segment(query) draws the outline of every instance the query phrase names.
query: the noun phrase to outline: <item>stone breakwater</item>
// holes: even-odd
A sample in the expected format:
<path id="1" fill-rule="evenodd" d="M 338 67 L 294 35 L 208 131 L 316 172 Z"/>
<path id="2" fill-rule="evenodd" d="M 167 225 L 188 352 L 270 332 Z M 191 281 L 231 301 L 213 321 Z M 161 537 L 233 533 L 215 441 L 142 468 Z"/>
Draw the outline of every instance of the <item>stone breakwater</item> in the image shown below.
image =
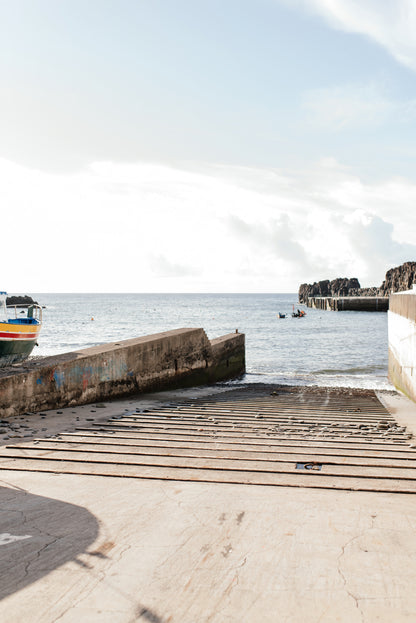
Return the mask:
<path id="1" fill-rule="evenodd" d="M 381 286 L 375 287 L 362 288 L 357 278 L 338 278 L 331 281 L 327 280 L 316 282 L 312 284 L 301 284 L 299 291 L 299 303 L 309 305 L 309 299 L 320 297 L 370 297 L 383 298 L 388 297 L 393 293 L 405 291 L 409 290 L 416 281 L 416 262 L 409 261 L 397 267 L 391 268 L 386 274 Z"/>
<path id="2" fill-rule="evenodd" d="M 114 343 L 110 343 L 60 355 L 32 361 L 0 371 L 0 417 L 55 408 L 85 404 L 123 396 L 174 388 L 196 386 L 235 378 L 245 373 L 245 336 L 236 332 L 209 341 L 203 328 L 179 329 Z"/>
<path id="3" fill-rule="evenodd" d="M 356 311 L 379 312 L 387 312 L 389 307 L 389 297 L 358 296 L 338 297 L 321 297 L 309 297 L 307 304 L 311 308 L 329 311 Z"/>

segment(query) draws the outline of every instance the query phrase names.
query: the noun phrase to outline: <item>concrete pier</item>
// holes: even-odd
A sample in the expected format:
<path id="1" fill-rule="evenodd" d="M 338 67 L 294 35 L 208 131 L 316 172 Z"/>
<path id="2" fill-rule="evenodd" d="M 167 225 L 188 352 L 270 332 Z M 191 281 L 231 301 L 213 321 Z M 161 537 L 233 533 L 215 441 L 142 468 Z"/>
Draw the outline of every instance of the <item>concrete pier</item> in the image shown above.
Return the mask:
<path id="1" fill-rule="evenodd" d="M 307 305 L 312 308 L 330 311 L 357 311 L 386 312 L 389 308 L 389 297 L 358 297 L 352 296 L 350 297 L 310 297 L 308 300 Z"/>
<path id="2" fill-rule="evenodd" d="M 392 383 L 401 391 L 416 402 L 416 288 L 409 291 L 393 294 L 390 299 L 390 308 L 388 318 L 389 346 L 389 377 Z"/>
<path id="3" fill-rule="evenodd" d="M 26 363 L 0 372 L 0 415 L 4 417 L 21 413 L 89 403 L 127 395 L 171 388 L 194 386 L 235 378 L 245 373 L 245 334 L 233 333 L 209 341 L 203 328 L 188 328 L 171 331 L 98 346 Z"/>

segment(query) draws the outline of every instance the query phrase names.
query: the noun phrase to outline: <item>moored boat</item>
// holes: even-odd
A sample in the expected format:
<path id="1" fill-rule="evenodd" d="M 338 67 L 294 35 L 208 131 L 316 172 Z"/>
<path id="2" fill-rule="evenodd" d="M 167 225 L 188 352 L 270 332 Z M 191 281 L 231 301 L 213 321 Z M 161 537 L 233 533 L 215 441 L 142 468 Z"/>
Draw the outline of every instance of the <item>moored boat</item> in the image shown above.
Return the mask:
<path id="1" fill-rule="evenodd" d="M 36 304 L 31 304 L 26 308 L 26 312 L 17 306 L 7 306 L 7 292 L 0 292 L 0 367 L 2 367 L 25 360 L 31 353 L 36 344 L 42 325 L 42 308 Z M 27 314 L 23 317 L 19 317 L 22 312 Z M 20 313 L 18 318 L 18 308 Z"/>
<path id="2" fill-rule="evenodd" d="M 306 312 L 302 310 L 297 309 L 297 310 L 296 314 L 293 310 L 292 317 L 302 317 L 306 316 Z"/>

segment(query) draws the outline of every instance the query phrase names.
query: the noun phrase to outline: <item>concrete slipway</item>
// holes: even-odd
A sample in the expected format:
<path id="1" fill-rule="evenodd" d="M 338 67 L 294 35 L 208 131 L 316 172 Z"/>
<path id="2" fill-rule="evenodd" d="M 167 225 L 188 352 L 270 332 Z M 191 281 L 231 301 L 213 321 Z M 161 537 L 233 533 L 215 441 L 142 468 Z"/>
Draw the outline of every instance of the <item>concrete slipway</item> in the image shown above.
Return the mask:
<path id="1" fill-rule="evenodd" d="M 204 623 L 416 621 L 416 495 L 416 451 L 411 433 L 416 433 L 416 405 L 399 395 L 344 391 L 279 389 L 260 387 L 232 389 L 225 386 L 218 389 L 183 390 L 121 401 L 21 416 L 2 431 L 3 445 L 0 455 L 0 620 L 18 622 Z"/>

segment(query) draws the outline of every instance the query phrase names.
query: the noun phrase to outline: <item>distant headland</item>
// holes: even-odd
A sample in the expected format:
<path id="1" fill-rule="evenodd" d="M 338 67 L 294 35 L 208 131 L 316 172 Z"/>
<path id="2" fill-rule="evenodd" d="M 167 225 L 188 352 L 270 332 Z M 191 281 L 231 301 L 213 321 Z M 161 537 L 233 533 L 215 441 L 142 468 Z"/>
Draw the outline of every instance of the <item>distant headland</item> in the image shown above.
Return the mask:
<path id="1" fill-rule="evenodd" d="M 387 271 L 385 278 L 380 287 L 375 286 L 362 289 L 357 278 L 339 278 L 332 280 L 325 280 L 309 284 L 301 284 L 299 288 L 299 303 L 308 304 L 309 298 L 318 297 L 387 297 L 392 293 L 410 290 L 416 282 L 416 262 L 409 261 Z"/>
<path id="2" fill-rule="evenodd" d="M 32 299 L 33 298 L 27 295 L 22 295 L 24 296 L 13 296 L 7 297 L 6 301 L 6 305 L 8 306 L 27 307 L 33 304 L 38 304 L 37 302 Z"/>

